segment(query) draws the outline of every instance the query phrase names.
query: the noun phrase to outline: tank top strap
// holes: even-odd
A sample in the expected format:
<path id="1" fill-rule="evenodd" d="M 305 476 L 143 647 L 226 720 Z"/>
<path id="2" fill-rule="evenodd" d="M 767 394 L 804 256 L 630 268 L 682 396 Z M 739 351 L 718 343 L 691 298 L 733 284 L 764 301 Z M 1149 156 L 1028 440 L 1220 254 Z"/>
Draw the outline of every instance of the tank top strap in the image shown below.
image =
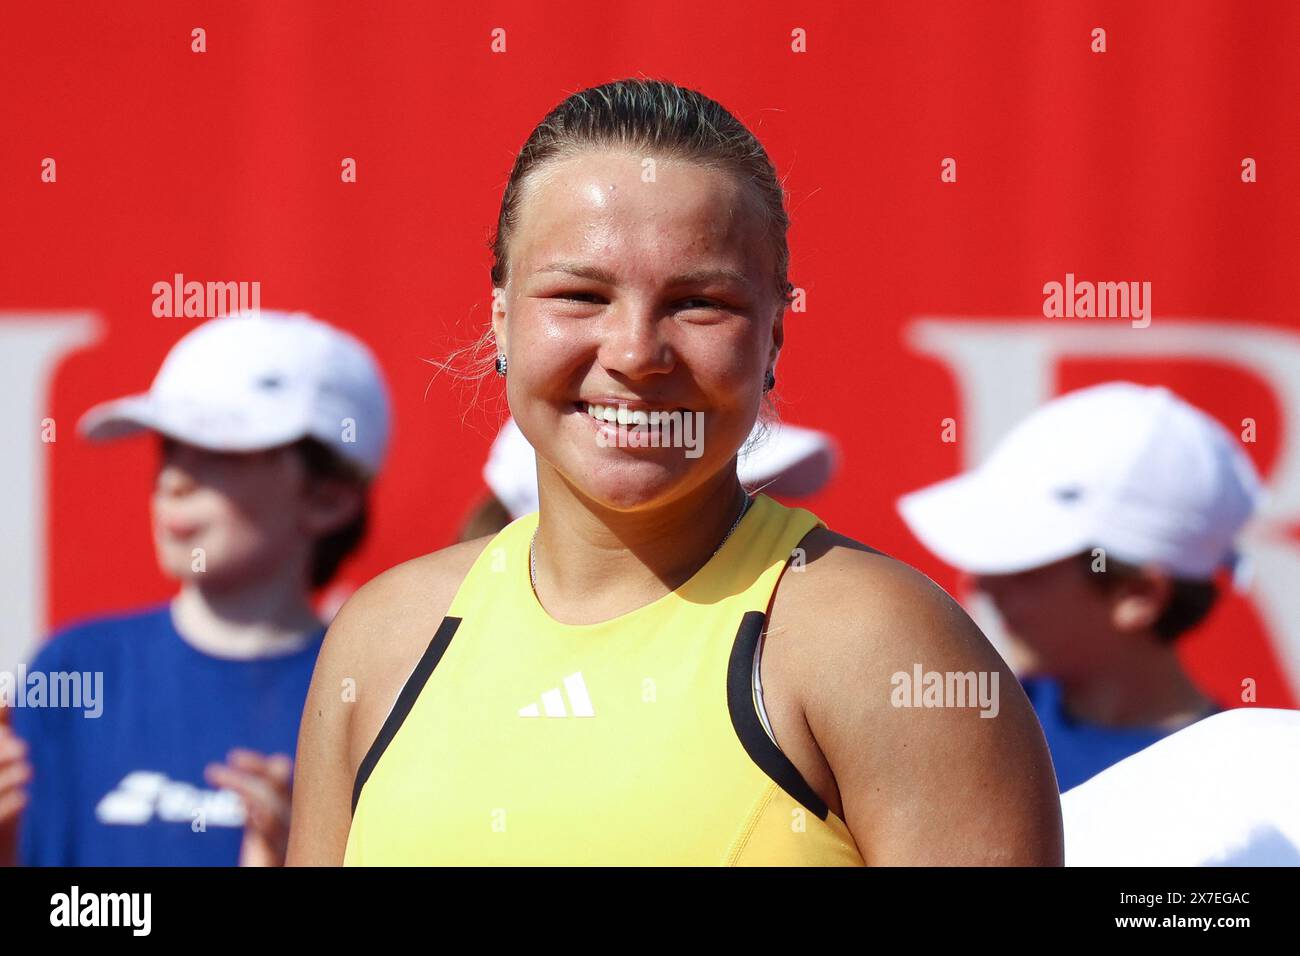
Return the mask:
<path id="1" fill-rule="evenodd" d="M 757 493 L 753 504 L 735 531 L 709 563 L 677 592 L 682 600 L 693 603 L 729 603 L 732 611 L 766 613 L 773 591 L 788 561 L 801 568 L 807 557 L 797 551 L 801 541 L 811 529 L 826 526 L 816 515 L 802 508 L 784 506 L 763 493 Z"/>
<path id="2" fill-rule="evenodd" d="M 529 546 L 539 519 L 538 512 L 532 512 L 514 520 L 494 536 L 471 566 L 450 604 L 446 616 L 463 619 L 485 609 L 485 603 L 497 603 L 503 600 L 517 601 L 531 595 L 528 583 Z M 523 591 L 518 587 L 520 576 L 525 584 Z"/>

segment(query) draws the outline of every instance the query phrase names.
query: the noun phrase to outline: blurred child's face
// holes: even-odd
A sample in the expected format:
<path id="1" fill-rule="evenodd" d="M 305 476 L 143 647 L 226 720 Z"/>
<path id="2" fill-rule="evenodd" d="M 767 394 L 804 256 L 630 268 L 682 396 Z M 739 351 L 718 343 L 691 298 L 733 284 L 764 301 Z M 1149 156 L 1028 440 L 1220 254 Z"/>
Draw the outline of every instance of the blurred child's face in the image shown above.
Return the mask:
<path id="1" fill-rule="evenodd" d="M 1051 674 L 1064 677 L 1093 671 L 1101 658 L 1110 652 L 1110 636 L 1113 629 L 1113 598 L 1089 580 L 1077 556 L 1015 574 L 976 576 L 974 585 L 990 597 L 1029 672 Z"/>
<path id="2" fill-rule="evenodd" d="M 314 539 L 304 531 L 309 503 L 305 491 L 308 479 L 305 463 L 291 446 L 250 453 L 216 453 L 163 437 L 160 463 L 152 498 L 153 533 L 160 566 L 166 575 L 219 588 L 237 586 L 281 573 L 287 562 L 307 561 Z"/>

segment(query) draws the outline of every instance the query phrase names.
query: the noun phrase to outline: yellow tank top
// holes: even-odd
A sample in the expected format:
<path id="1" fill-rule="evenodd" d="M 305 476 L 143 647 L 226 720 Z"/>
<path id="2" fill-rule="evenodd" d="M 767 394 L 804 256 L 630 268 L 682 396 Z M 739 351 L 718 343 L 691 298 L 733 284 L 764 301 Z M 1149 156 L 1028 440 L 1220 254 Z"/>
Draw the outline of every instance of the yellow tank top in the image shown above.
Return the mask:
<path id="1" fill-rule="evenodd" d="M 767 733 L 755 682 L 761 633 L 776 583 L 806 532 L 825 523 L 805 509 L 788 508 L 760 493 L 733 533 L 702 569 L 674 592 L 617 618 L 591 625 L 564 625 L 553 620 L 535 598 L 529 579 L 528 548 L 539 517 L 534 512 L 511 523 L 492 540 L 470 568 L 430 645 L 404 687 L 357 773 L 344 865 L 863 865 L 845 822 L 829 810 Z"/>

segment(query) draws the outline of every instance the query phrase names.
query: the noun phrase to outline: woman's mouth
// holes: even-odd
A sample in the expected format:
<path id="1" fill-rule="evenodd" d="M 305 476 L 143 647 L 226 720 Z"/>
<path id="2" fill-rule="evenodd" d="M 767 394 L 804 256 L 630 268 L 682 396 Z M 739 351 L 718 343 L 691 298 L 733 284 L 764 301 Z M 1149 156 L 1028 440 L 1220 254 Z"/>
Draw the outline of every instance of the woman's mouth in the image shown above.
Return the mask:
<path id="1" fill-rule="evenodd" d="M 601 447 L 636 448 L 662 448 L 685 449 L 686 458 L 696 458 L 701 454 L 704 428 L 704 413 L 680 407 L 602 402 L 575 402 L 574 407 L 594 430 L 597 444 Z"/>
<path id="2" fill-rule="evenodd" d="M 688 409 L 668 406 L 659 407 L 643 406 L 630 407 L 626 403 L 610 404 L 575 402 L 575 407 L 596 422 L 614 425 L 657 428 L 667 424 L 674 419 L 690 413 Z"/>

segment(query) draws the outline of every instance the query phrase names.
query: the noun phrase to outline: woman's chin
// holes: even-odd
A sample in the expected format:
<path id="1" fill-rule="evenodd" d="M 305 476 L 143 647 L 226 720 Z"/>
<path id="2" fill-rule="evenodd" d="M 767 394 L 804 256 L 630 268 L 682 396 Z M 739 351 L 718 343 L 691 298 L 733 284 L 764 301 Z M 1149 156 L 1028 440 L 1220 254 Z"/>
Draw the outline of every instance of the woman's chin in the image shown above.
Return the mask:
<path id="1" fill-rule="evenodd" d="M 575 482 L 579 490 L 589 498 L 608 508 L 623 511 L 645 507 L 674 497 L 674 492 L 690 480 L 691 472 L 680 460 L 664 462 L 641 460 L 590 463 L 576 473 L 583 475 L 582 482 Z"/>
<path id="2" fill-rule="evenodd" d="M 569 415 L 570 432 L 546 455 L 539 450 L 539 459 L 551 460 L 581 495 L 611 510 L 628 511 L 673 500 L 686 489 L 698 486 L 718 465 L 715 456 L 703 456 L 703 435 L 690 447 L 678 447 L 651 440 L 633 430 L 614 431 L 615 425 L 598 432 L 599 426 L 585 415 Z"/>

